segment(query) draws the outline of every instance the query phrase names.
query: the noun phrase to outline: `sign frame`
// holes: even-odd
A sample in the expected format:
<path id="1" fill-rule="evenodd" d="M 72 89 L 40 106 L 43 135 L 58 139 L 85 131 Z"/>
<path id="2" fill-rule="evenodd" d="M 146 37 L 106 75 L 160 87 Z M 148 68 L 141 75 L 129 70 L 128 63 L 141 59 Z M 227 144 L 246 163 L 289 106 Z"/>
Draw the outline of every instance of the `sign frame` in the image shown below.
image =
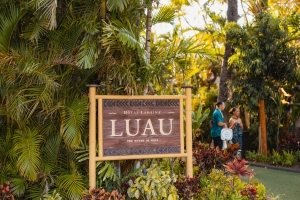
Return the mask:
<path id="1" fill-rule="evenodd" d="M 96 161 L 121 160 L 137 159 L 160 158 L 186 157 L 186 172 L 187 176 L 191 178 L 193 177 L 192 142 L 192 123 L 191 92 L 192 86 L 184 86 L 186 93 L 186 95 L 163 95 L 159 96 L 141 95 L 136 96 L 106 95 L 97 95 L 96 92 L 97 85 L 92 84 L 86 86 L 89 87 L 89 188 L 96 188 Z M 103 156 L 103 134 L 102 130 L 103 120 L 102 110 L 103 106 L 103 100 L 135 100 L 133 99 L 146 100 L 179 100 L 180 124 L 180 153 L 158 154 L 125 155 L 109 156 Z M 186 128 L 186 145 L 185 143 L 186 149 L 184 149 L 184 117 L 183 113 L 184 109 L 184 99 L 185 103 L 186 118 L 185 122 Z M 98 133 L 98 155 L 96 155 L 96 148 L 97 131 Z"/>

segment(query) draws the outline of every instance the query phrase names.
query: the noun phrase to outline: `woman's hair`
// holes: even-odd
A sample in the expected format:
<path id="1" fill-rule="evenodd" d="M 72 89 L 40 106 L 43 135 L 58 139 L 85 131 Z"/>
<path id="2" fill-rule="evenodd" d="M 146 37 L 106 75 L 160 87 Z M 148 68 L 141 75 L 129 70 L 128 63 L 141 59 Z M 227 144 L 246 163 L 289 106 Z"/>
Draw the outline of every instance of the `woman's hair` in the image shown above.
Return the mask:
<path id="1" fill-rule="evenodd" d="M 234 107 L 230 109 L 229 113 L 232 114 L 238 109 L 235 107 Z"/>
<path id="2" fill-rule="evenodd" d="M 218 107 L 224 103 L 225 102 L 219 101 L 221 102 L 218 102 L 214 105 Z"/>

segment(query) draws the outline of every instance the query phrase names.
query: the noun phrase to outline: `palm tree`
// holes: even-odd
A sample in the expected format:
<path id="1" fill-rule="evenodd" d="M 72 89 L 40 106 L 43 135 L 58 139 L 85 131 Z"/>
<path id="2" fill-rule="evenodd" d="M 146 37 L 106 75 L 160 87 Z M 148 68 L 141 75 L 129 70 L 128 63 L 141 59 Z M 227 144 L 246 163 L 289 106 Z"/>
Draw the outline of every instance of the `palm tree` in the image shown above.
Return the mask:
<path id="1" fill-rule="evenodd" d="M 231 46 L 228 42 L 229 38 L 230 40 L 230 35 L 226 34 L 225 49 L 223 60 L 220 77 L 220 83 L 218 95 L 218 101 L 221 101 L 226 102 L 230 96 L 230 90 L 227 84 L 227 82 L 230 78 L 230 72 L 228 68 L 228 62 L 229 58 L 232 54 L 233 50 Z M 237 22 L 238 18 L 238 7 L 237 0 L 228 0 L 227 5 L 228 5 L 227 16 L 227 21 L 230 22 Z M 226 123 L 228 120 L 228 112 L 223 112 Z"/>

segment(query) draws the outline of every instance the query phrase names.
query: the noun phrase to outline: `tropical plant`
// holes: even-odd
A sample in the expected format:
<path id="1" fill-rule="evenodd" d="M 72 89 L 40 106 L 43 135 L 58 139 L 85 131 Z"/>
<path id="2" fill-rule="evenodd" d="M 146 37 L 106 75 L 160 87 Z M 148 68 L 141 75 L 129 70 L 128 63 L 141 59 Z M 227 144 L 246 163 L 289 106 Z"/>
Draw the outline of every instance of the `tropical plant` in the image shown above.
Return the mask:
<path id="1" fill-rule="evenodd" d="M 248 165 L 245 165 L 245 161 L 246 162 L 243 158 L 240 162 L 239 160 L 235 158 L 234 161 L 230 161 L 223 165 L 225 167 L 225 171 L 237 176 L 240 178 L 240 176 L 244 176 L 248 175 L 251 179 L 253 177 L 255 173 L 253 171 L 249 170 L 247 170 Z"/>
<path id="2" fill-rule="evenodd" d="M 114 190 L 110 192 L 105 191 L 105 189 L 101 187 L 97 189 L 94 189 L 87 191 L 84 192 L 84 195 L 82 200 L 91 200 L 95 199 L 108 200 L 125 200 L 125 197 L 116 190 Z"/>
<path id="3" fill-rule="evenodd" d="M 226 30 L 232 37 L 230 42 L 235 49 L 235 53 L 230 60 L 230 65 L 233 72 L 234 79 L 231 80 L 231 85 L 233 88 L 233 101 L 235 105 L 240 104 L 247 103 L 247 107 L 253 110 L 257 110 L 257 103 L 260 102 L 260 115 L 264 114 L 264 99 L 268 99 L 270 91 L 278 90 L 278 87 L 286 84 L 295 76 L 297 67 L 297 49 L 289 45 L 289 42 L 294 34 L 290 34 L 284 27 L 288 27 L 284 20 L 277 18 L 266 12 L 262 12 L 256 15 L 252 25 L 241 27 L 239 25 L 232 23 L 228 24 Z M 262 138 L 263 153 L 266 155 L 267 151 L 266 137 L 264 117 L 260 117 L 262 129 L 261 139 Z"/>
<path id="4" fill-rule="evenodd" d="M 208 116 L 210 114 L 210 110 L 208 107 L 203 113 L 202 110 L 202 103 L 200 103 L 197 112 L 192 111 L 192 124 L 193 136 L 194 138 L 199 136 L 200 132 L 200 128 L 203 122 Z"/>
<path id="5" fill-rule="evenodd" d="M 43 196 L 43 200 L 62 200 L 62 199 L 59 194 L 59 193 L 56 192 L 56 190 L 54 190 L 52 195 L 48 194 L 47 194 Z"/>
<path id="6" fill-rule="evenodd" d="M 197 196 L 201 191 L 200 186 L 200 176 L 198 173 L 195 177 L 191 178 L 190 177 L 186 177 L 183 175 L 179 175 L 177 180 L 178 181 L 174 182 L 174 186 L 177 188 L 177 192 L 180 199 L 187 200 L 192 199 L 192 198 Z"/>
<path id="7" fill-rule="evenodd" d="M 256 181 L 254 181 L 247 183 L 243 181 L 237 176 L 226 176 L 223 171 L 214 169 L 206 177 L 201 179 L 200 183 L 202 191 L 199 194 L 197 198 L 200 199 L 254 199 L 258 199 L 262 200 L 267 198 L 266 194 L 266 190 L 264 185 Z"/>
<path id="8" fill-rule="evenodd" d="M 140 171 L 137 178 L 136 178 L 133 183 L 130 179 L 129 184 L 130 186 L 127 191 L 129 198 L 144 199 L 150 200 L 159 199 L 178 199 L 177 191 L 175 186 L 173 184 L 177 179 L 177 175 L 173 174 L 172 176 L 169 171 L 163 171 L 157 166 L 151 166 L 151 167 L 147 169 L 145 175 L 142 171 L 142 168 Z"/>
<path id="9" fill-rule="evenodd" d="M 234 153 L 238 148 L 232 151 L 223 151 L 218 148 L 211 148 L 207 145 L 205 144 L 200 143 L 196 144 L 195 149 L 193 153 L 193 155 L 195 159 L 195 163 L 194 165 L 199 169 L 197 169 L 199 173 L 203 173 L 205 174 L 209 173 L 212 169 L 216 169 L 223 170 L 224 168 L 224 164 L 228 162 L 229 161 L 234 159 Z"/>

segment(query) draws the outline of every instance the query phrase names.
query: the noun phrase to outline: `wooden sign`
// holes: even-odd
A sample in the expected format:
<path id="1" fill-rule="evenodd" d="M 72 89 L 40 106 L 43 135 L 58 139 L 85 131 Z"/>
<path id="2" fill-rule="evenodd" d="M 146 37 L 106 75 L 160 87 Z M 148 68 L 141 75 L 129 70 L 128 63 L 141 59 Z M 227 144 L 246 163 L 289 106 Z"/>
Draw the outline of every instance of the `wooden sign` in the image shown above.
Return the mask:
<path id="1" fill-rule="evenodd" d="M 159 158 L 182 157 L 186 157 L 186 175 L 193 178 L 192 124 L 191 91 L 192 87 L 188 86 L 184 86 L 186 95 L 145 96 L 147 95 L 137 96 L 99 95 L 95 94 L 97 85 L 88 85 L 89 89 L 89 188 L 96 188 L 96 161 L 120 160 L 135 159 Z M 184 130 L 183 110 L 185 108 L 185 135 Z M 185 99 L 185 106 L 182 103 Z"/>
<path id="2" fill-rule="evenodd" d="M 181 150 L 180 145 L 180 99 L 134 99 L 122 100 L 102 99 L 102 122 L 103 156 L 139 155 L 154 154 L 169 154 L 180 153 Z"/>

